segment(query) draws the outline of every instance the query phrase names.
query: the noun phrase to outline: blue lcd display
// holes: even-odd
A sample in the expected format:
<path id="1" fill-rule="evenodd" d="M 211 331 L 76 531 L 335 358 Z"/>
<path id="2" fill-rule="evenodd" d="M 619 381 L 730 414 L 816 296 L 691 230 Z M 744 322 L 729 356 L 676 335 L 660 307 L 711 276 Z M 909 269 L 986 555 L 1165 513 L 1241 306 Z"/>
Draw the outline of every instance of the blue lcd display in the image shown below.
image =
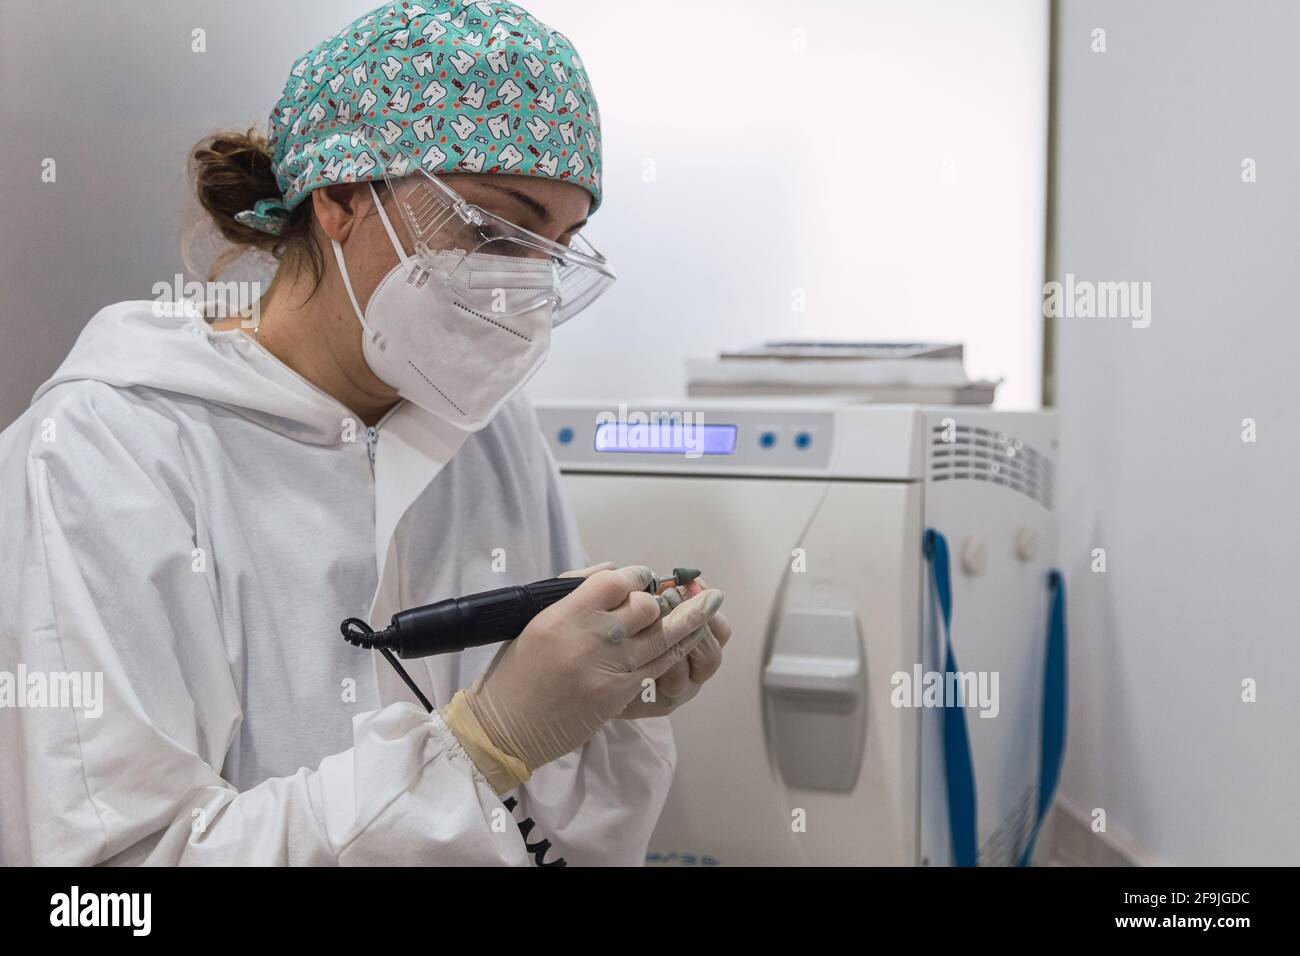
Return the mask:
<path id="1" fill-rule="evenodd" d="M 599 452 L 669 454 L 693 456 L 702 455 L 730 455 L 735 452 L 738 427 L 734 425 L 683 424 L 679 422 L 634 423 L 607 422 L 596 425 L 594 448 Z"/>

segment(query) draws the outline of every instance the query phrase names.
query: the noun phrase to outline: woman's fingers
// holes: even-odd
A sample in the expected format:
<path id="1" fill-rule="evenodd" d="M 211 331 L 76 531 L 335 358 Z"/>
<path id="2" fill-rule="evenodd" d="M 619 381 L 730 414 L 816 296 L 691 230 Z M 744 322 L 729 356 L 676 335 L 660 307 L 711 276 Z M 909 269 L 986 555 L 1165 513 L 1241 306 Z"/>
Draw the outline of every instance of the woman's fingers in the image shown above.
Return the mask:
<path id="1" fill-rule="evenodd" d="M 655 579 L 649 567 L 633 565 L 614 569 L 599 570 L 588 577 L 566 600 L 598 610 L 612 611 L 625 603 L 631 594 L 645 591 Z M 653 595 L 645 594 L 654 604 Z"/>
<path id="2" fill-rule="evenodd" d="M 714 631 L 712 621 L 707 634 L 688 655 L 689 681 L 697 685 L 702 684 L 713 676 L 721 665 L 723 657 L 722 644 Z"/>
<path id="3" fill-rule="evenodd" d="M 646 566 L 612 567 L 610 561 L 578 571 L 567 572 L 562 576 L 579 576 L 589 578 L 573 595 L 596 610 L 610 632 L 609 639 L 619 641 L 630 639 L 627 664 L 630 670 L 643 670 L 656 681 L 656 693 L 670 702 L 686 696 L 692 688 L 712 678 L 722 663 L 722 650 L 733 632 L 729 621 L 718 610 L 722 602 L 722 594 L 698 579 L 681 586 L 664 586 L 656 596 L 643 591 L 654 577 Z"/>
<path id="4" fill-rule="evenodd" d="M 710 622 L 710 629 L 720 645 L 725 646 L 733 631 L 729 622 L 722 614 L 716 614 Z M 683 586 L 688 598 L 701 591 L 709 589 L 709 585 L 701 579 L 696 579 Z"/>
<path id="5" fill-rule="evenodd" d="M 710 621 L 709 625 L 710 629 L 720 646 L 725 646 L 731 637 L 732 631 L 732 627 L 728 619 L 720 613 L 715 615 Z"/>
<path id="6" fill-rule="evenodd" d="M 689 658 L 678 662 L 654 681 L 655 687 L 655 695 L 658 701 L 670 707 L 672 703 L 686 696 L 692 682 L 692 667 Z"/>
<path id="7" fill-rule="evenodd" d="M 690 654 L 692 680 L 700 684 L 716 673 L 721 661 L 721 651 L 731 637 L 732 627 L 729 620 L 719 611 L 709 620 L 708 625 L 713 641 L 701 641 Z M 700 588 L 694 580 L 681 588 L 673 587 L 664 592 L 663 596 L 670 606 L 675 607 L 685 599 L 682 594 L 683 589 L 689 590 L 695 586 L 694 594 L 709 588 L 706 583 Z"/>
<path id="8" fill-rule="evenodd" d="M 606 628 L 608 639 L 615 642 L 628 642 L 626 665 L 630 671 L 641 667 L 641 643 L 647 634 L 652 634 L 661 629 L 660 623 L 663 616 L 663 605 L 658 597 L 642 591 L 633 591 L 627 594 L 623 603 L 609 611 L 597 612 L 602 627 Z"/>
<path id="9" fill-rule="evenodd" d="M 672 609 L 666 617 L 637 638 L 635 665 L 656 679 L 692 651 L 700 641 L 709 635 L 708 620 L 715 615 L 723 600 L 722 592 L 711 589 L 700 593 Z"/>
<path id="10" fill-rule="evenodd" d="M 590 567 L 579 570 L 572 570 L 561 573 L 558 577 L 563 578 L 581 577 L 585 578 L 596 572 L 606 570 L 612 570 L 616 567 L 613 561 L 606 561 Z"/>

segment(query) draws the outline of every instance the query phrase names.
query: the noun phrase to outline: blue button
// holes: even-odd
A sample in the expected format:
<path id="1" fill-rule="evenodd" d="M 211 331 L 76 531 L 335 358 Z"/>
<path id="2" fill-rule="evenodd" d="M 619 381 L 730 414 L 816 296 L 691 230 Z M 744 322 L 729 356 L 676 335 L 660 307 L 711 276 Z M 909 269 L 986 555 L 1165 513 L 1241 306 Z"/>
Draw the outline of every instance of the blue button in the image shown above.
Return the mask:
<path id="1" fill-rule="evenodd" d="M 796 435 L 794 442 L 795 446 L 801 450 L 809 447 L 812 441 L 812 436 L 806 432 L 801 432 Z"/>
<path id="2" fill-rule="evenodd" d="M 566 445 L 572 442 L 574 437 L 573 429 L 568 427 L 562 427 L 558 433 L 558 440 L 561 445 Z"/>
<path id="3" fill-rule="evenodd" d="M 762 448 L 770 448 L 774 446 L 776 442 L 776 436 L 772 431 L 768 431 L 761 434 L 759 441 Z"/>

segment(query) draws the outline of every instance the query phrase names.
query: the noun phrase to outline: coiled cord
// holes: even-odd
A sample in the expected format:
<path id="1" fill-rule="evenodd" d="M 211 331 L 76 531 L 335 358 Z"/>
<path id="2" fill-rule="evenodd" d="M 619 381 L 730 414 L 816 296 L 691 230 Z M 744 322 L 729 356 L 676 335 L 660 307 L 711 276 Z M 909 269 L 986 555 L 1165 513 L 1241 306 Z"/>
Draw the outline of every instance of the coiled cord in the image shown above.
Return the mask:
<path id="1" fill-rule="evenodd" d="M 432 704 L 402 666 L 388 646 L 392 639 L 393 632 L 391 627 L 375 632 L 365 621 L 355 618 L 348 618 L 340 626 L 341 634 L 348 643 L 364 649 L 378 650 L 392 666 L 403 681 L 430 714 L 434 709 Z"/>
<path id="2" fill-rule="evenodd" d="M 377 632 L 372 629 L 365 621 L 357 618 L 347 618 L 340 626 L 340 630 L 343 637 L 348 643 L 363 649 L 381 649 L 389 646 L 393 636 L 393 629 L 389 627 Z"/>

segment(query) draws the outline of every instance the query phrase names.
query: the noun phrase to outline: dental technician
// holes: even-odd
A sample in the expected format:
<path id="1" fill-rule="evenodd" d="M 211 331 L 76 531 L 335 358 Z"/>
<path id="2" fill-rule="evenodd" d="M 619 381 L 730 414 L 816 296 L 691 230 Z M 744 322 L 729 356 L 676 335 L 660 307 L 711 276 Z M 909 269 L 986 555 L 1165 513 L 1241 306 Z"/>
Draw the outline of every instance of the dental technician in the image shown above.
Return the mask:
<path id="1" fill-rule="evenodd" d="M 280 260 L 256 320 L 142 300 L 99 311 L 26 413 L 0 436 L 0 671 L 102 680 L 101 714 L 30 692 L 0 710 L 0 864 L 641 864 L 676 761 L 667 715 L 717 670 L 729 631 L 713 588 L 648 594 L 649 568 L 586 568 L 583 586 L 536 617 L 514 643 L 413 661 L 412 676 L 436 707 L 429 714 L 380 657 L 344 643 L 338 625 L 352 615 L 382 626 L 396 610 L 470 592 L 540 579 L 588 564 L 534 413 L 517 391 L 546 357 L 553 325 L 571 318 L 609 285 L 614 272 L 578 232 L 601 201 L 600 125 L 591 84 L 570 42 L 515 5 L 427 0 L 381 6 L 328 38 L 295 62 L 268 134 L 216 134 L 191 157 L 200 201 L 227 240 Z"/>

